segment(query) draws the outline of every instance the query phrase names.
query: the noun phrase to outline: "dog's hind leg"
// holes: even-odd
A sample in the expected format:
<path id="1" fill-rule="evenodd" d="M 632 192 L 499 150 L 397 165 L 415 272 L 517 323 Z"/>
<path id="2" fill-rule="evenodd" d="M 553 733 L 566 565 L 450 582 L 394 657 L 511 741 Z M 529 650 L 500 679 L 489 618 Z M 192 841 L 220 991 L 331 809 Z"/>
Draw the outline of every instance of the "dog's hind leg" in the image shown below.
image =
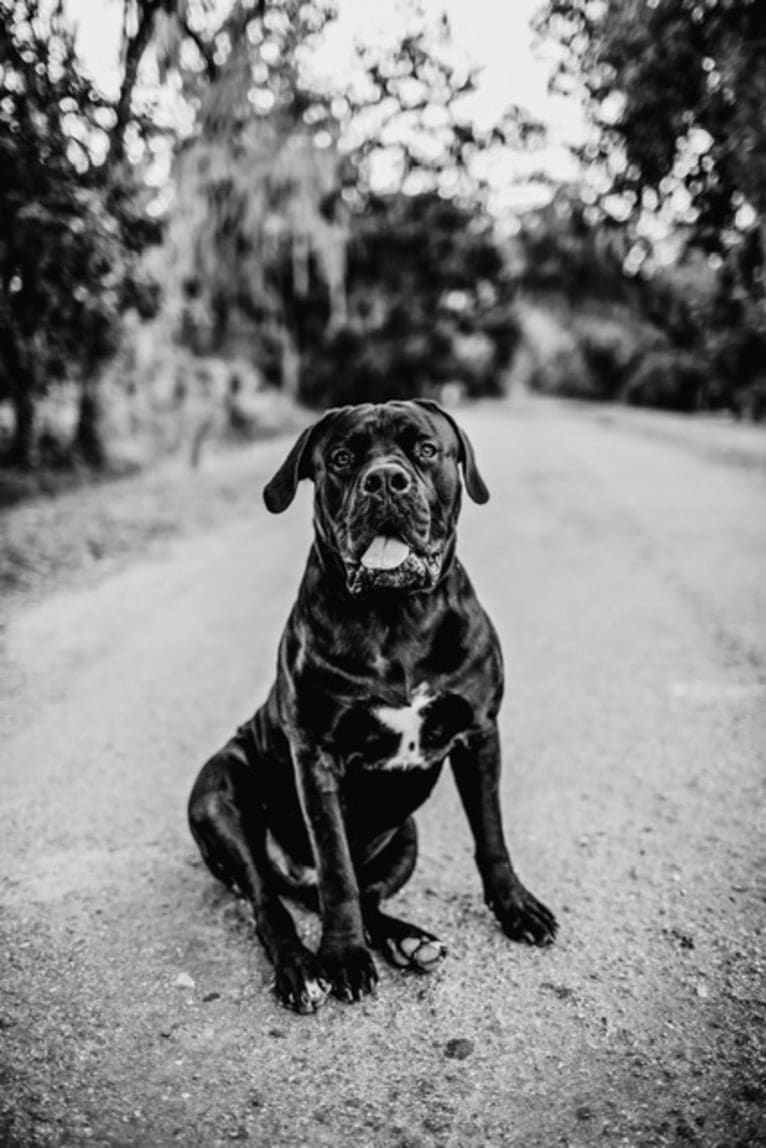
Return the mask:
<path id="1" fill-rule="evenodd" d="M 275 968 L 277 997 L 286 1005 L 300 1012 L 312 1012 L 323 1003 L 329 991 L 320 963 L 299 939 L 292 917 L 280 899 L 271 876 L 266 850 L 266 825 L 257 783 L 257 762 L 249 760 L 243 737 L 239 733 L 201 769 L 190 796 L 188 810 L 191 832 L 208 867 L 214 875 L 247 899 L 252 904 L 257 932 Z"/>
<path id="2" fill-rule="evenodd" d="M 410 817 L 381 851 L 364 866 L 360 874 L 361 900 L 364 923 L 371 945 L 382 952 L 389 962 L 397 967 L 424 972 L 431 971 L 446 956 L 446 946 L 434 936 L 417 926 L 382 912 L 380 906 L 382 900 L 391 896 L 405 884 L 414 870 L 417 857 L 417 831 L 414 819 Z"/>

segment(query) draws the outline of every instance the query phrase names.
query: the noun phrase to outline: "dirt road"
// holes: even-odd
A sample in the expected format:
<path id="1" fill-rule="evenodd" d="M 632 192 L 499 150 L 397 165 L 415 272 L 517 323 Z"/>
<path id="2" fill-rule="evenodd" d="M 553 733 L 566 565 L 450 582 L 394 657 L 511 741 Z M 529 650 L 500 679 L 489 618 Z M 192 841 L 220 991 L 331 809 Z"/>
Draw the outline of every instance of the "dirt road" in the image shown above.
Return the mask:
<path id="1" fill-rule="evenodd" d="M 185 825 L 185 799 L 199 764 L 252 709 L 271 678 L 277 638 L 298 580 L 309 535 L 309 492 L 281 519 L 267 516 L 258 493 L 285 447 L 274 441 L 252 452 L 252 513 L 219 530 L 182 541 L 87 590 L 69 590 L 18 612 L 0 637 L 1 971 L 0 1143 L 4 1145 L 213 1145 L 238 1140 L 255 1145 L 407 1148 L 477 1145 L 766 1145 L 766 854 L 764 773 L 766 676 L 766 460 L 758 441 L 727 427 L 523 403 L 475 408 L 464 416 L 494 499 L 464 512 L 461 554 L 501 633 L 510 685 L 503 713 L 506 818 L 517 867 L 532 889 L 557 912 L 561 927 L 556 947 L 542 952 L 507 943 L 483 906 L 466 827 L 448 773 L 420 817 L 421 858 L 415 878 L 399 898 L 401 910 L 448 941 L 449 959 L 431 979 L 383 968 L 377 996 L 353 1007 L 331 1001 L 315 1017 L 297 1017 L 278 1007 L 248 913 L 201 868 Z"/>

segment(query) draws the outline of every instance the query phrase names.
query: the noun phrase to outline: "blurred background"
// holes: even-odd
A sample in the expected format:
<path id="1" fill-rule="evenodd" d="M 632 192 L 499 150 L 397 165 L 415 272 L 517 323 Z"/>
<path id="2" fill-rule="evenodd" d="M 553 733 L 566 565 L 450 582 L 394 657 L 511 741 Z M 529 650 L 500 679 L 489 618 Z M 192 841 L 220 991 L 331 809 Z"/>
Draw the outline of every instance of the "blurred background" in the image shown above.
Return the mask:
<path id="1" fill-rule="evenodd" d="M 210 444 L 259 437 L 301 422 L 303 408 L 425 394 L 447 402 L 524 391 L 758 420 L 766 407 L 766 319 L 763 272 L 766 231 L 766 7 L 753 0 L 530 0 L 499 6 L 487 0 L 431 0 L 372 9 L 343 0 L 0 0 L 0 499 L 7 504 L 37 491 L 140 468 L 171 455 L 196 465 Z"/>

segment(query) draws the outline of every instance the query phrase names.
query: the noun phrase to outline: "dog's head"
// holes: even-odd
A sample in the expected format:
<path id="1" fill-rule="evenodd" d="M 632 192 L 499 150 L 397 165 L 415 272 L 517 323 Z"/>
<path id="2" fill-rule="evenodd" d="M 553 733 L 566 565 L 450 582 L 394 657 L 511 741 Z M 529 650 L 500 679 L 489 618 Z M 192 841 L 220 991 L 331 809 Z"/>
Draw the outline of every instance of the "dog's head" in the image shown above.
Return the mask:
<path id="1" fill-rule="evenodd" d="M 454 554 L 454 538 L 461 497 L 460 470 L 469 496 L 479 504 L 490 497 L 477 468 L 471 443 L 450 415 L 429 399 L 343 407 L 330 411 L 299 437 L 282 466 L 264 489 L 265 506 L 275 514 L 290 506 L 301 478 L 313 478 L 315 485 L 315 524 L 319 545 L 333 557 L 352 594 L 381 590 L 426 591 L 434 586 Z"/>

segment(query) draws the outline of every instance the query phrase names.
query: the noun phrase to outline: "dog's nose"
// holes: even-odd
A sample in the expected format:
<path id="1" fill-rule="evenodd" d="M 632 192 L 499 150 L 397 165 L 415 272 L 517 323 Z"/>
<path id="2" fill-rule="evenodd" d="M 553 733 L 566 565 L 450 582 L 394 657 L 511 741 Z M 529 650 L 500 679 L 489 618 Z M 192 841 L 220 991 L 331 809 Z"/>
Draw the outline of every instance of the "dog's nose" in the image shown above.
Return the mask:
<path id="1" fill-rule="evenodd" d="M 363 477 L 361 484 L 362 491 L 366 494 L 377 496 L 388 494 L 396 496 L 406 493 L 412 485 L 412 479 L 406 470 L 399 464 L 393 462 L 378 464 L 370 468 Z"/>

